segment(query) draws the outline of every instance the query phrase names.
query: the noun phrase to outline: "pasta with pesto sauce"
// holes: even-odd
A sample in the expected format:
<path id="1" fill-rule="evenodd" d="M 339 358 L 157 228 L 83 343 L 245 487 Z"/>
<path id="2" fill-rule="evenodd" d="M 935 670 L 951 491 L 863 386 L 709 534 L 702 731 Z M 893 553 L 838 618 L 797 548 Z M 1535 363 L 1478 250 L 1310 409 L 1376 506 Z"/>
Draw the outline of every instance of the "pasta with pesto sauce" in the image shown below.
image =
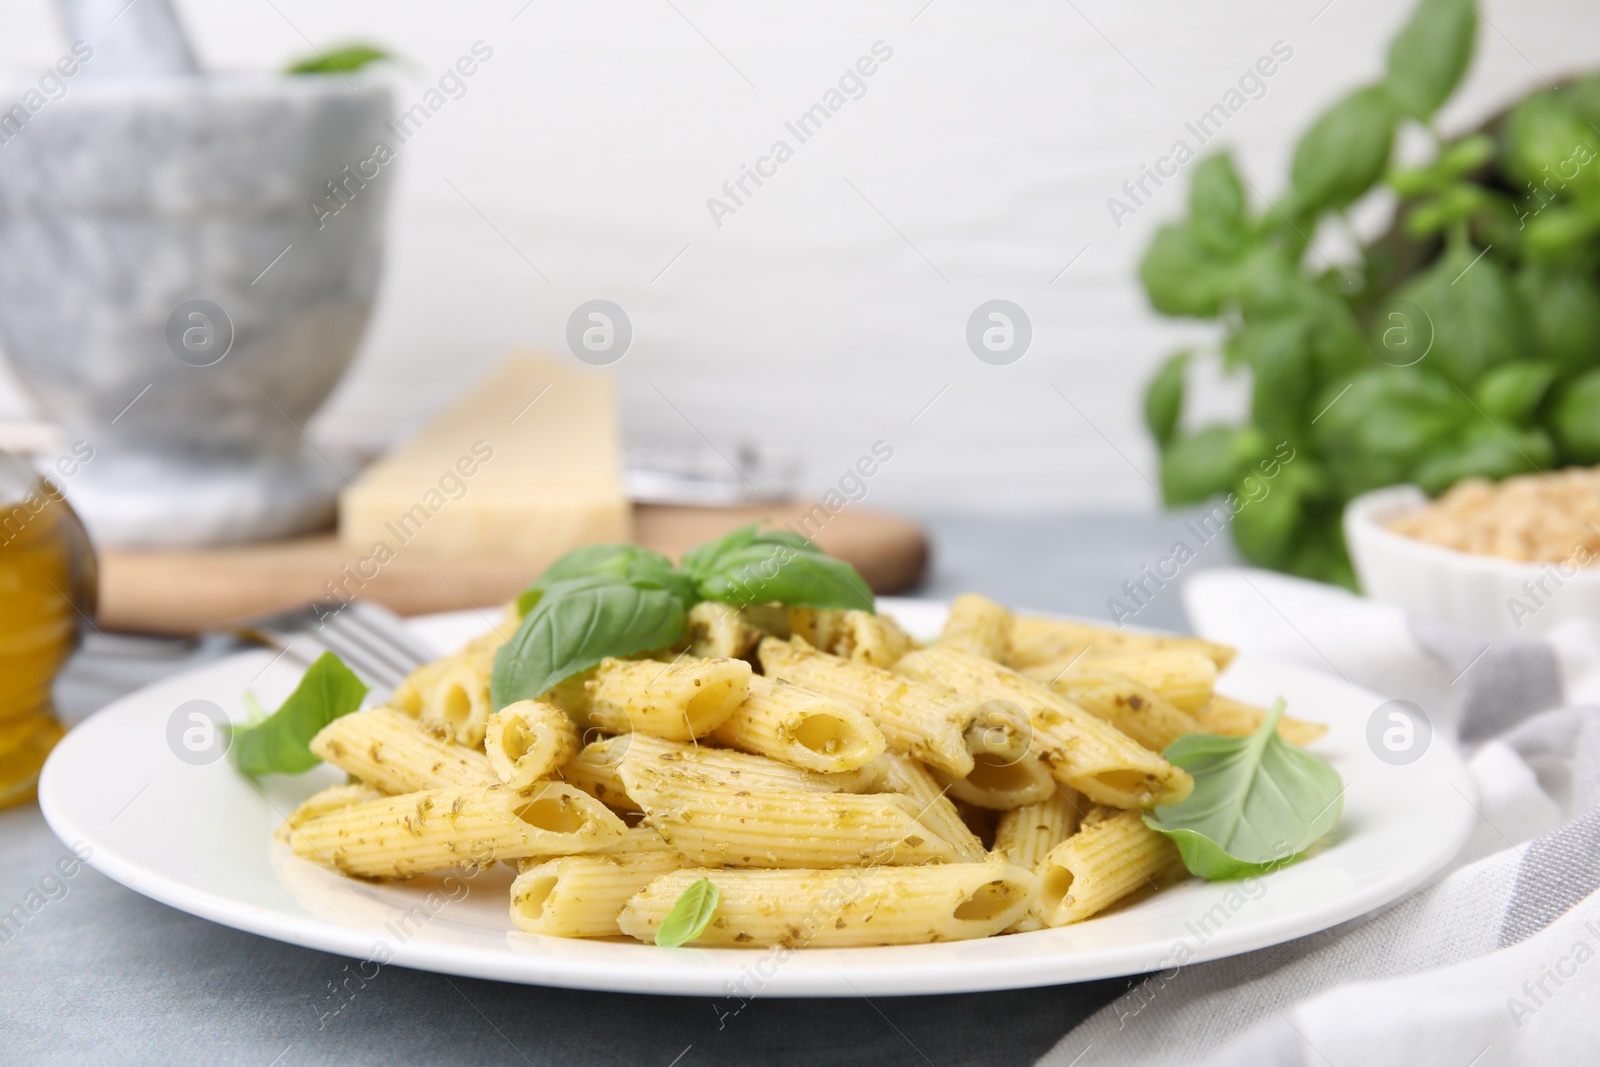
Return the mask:
<path id="1" fill-rule="evenodd" d="M 505 862 L 517 868 L 508 903 L 510 935 L 657 940 L 697 885 L 715 888 L 710 914 L 680 942 L 709 948 L 828 947 L 917 943 L 1023 934 L 1081 921 L 1186 874 L 1172 840 L 1146 825 L 1142 811 L 1182 801 L 1193 782 L 1160 753 L 1190 733 L 1242 736 L 1259 726 L 1266 711 L 1214 691 L 1234 650 L 1198 639 L 1157 637 L 1023 615 L 974 593 L 956 599 L 942 632 L 912 636 L 892 618 L 869 611 L 701 601 L 688 607 L 675 645 L 600 655 L 565 672 L 557 684 L 496 707 L 496 652 L 522 619 L 515 607 L 493 632 L 415 670 L 380 706 L 334 718 L 309 743 L 310 752 L 349 775 L 296 807 L 276 836 L 294 856 L 358 879 L 384 880 Z M 1300 745 L 1320 737 L 1318 725 L 1284 718 L 1278 734 Z"/>

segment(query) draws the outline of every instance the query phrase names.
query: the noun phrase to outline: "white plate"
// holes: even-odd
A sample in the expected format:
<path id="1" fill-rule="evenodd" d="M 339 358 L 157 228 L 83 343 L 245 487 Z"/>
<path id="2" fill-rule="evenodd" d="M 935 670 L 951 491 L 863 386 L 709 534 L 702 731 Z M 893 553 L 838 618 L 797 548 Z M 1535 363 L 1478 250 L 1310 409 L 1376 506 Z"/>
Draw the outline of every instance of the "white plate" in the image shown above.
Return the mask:
<path id="1" fill-rule="evenodd" d="M 1379 697 L 1302 667 L 1240 658 L 1225 675 L 1221 689 L 1262 704 L 1283 693 L 1296 715 L 1332 724 L 1314 750 L 1333 762 L 1348 783 L 1344 817 L 1330 841 L 1313 856 L 1253 882 L 1208 884 L 1195 879 L 1076 926 L 982 940 L 911 946 L 796 951 L 664 949 L 632 942 L 570 940 L 515 932 L 507 919 L 509 871 L 502 866 L 469 880 L 419 879 L 401 886 L 347 880 L 286 853 L 270 836 L 286 811 L 340 775 L 325 766 L 300 777 L 272 777 L 258 790 L 224 759 L 198 767 L 179 760 L 167 744 L 168 724 L 179 704 L 198 698 L 214 701 L 238 721 L 245 717 L 240 694 L 252 686 L 268 708 L 294 688 L 300 672 L 262 652 L 248 652 L 158 684 L 116 702 L 69 733 L 44 768 L 38 795 L 46 819 L 64 843 L 88 845 L 91 865 L 136 891 L 187 912 L 246 931 L 339 954 L 446 973 L 544 985 L 657 994 L 798 996 L 936 994 L 1038 986 L 1127 975 L 1254 950 L 1319 931 L 1397 900 L 1439 871 L 1464 843 L 1475 819 L 1473 785 L 1453 749 L 1441 740 L 1410 766 L 1392 767 L 1373 756 L 1364 738 Z M 475 613 L 417 619 L 418 634 L 446 652 L 486 626 Z M 936 603 L 886 598 L 881 604 L 916 634 L 937 633 L 946 608 Z"/>

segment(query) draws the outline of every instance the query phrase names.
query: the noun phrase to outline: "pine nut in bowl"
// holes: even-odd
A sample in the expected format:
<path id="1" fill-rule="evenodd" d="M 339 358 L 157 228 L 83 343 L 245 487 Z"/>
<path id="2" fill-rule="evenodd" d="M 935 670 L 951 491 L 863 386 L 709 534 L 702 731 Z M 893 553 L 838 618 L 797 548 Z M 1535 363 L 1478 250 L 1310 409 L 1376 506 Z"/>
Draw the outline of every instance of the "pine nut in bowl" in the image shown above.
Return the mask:
<path id="1" fill-rule="evenodd" d="M 1515 477 L 1495 486 L 1476 481 L 1461 484 L 1434 502 L 1414 485 L 1395 486 L 1366 493 L 1347 504 L 1343 524 L 1348 549 L 1363 592 L 1376 600 L 1395 604 L 1417 615 L 1492 634 L 1512 636 L 1545 633 L 1572 619 L 1600 619 L 1600 509 L 1600 477 L 1593 471 L 1575 470 Z"/>

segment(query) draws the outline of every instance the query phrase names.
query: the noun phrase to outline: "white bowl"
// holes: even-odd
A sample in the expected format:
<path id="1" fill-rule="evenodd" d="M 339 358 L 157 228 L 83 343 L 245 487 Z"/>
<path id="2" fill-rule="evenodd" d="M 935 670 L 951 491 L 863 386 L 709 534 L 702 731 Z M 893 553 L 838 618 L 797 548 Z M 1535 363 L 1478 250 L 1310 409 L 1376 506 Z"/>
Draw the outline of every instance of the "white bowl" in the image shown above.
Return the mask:
<path id="1" fill-rule="evenodd" d="M 1415 486 L 1403 485 L 1370 492 L 1350 501 L 1342 518 L 1347 545 L 1360 585 L 1367 596 L 1403 607 L 1412 613 L 1485 633 L 1509 636 L 1543 634 L 1572 619 L 1600 620 L 1600 568 L 1545 562 L 1525 562 L 1463 552 L 1395 533 L 1387 525 L 1426 506 L 1429 498 Z"/>

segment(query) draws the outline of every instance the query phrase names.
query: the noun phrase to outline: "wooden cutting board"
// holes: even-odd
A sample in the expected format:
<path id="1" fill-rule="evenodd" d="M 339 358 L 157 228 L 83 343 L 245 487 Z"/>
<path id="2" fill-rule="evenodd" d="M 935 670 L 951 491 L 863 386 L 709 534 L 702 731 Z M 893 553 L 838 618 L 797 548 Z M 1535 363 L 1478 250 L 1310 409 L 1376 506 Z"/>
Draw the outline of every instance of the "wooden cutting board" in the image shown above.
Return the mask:
<path id="1" fill-rule="evenodd" d="M 101 553 L 99 626 L 108 630 L 168 634 L 191 634 L 319 601 L 333 600 L 328 583 L 407 615 L 501 605 L 525 587 L 551 560 L 531 558 L 441 558 L 402 550 L 367 579 L 354 570 L 365 553 L 344 547 L 331 532 L 287 541 L 182 550 L 108 549 Z M 853 564 L 877 594 L 905 591 L 920 581 L 928 555 L 927 541 L 917 524 L 898 517 L 851 508 L 832 515 L 814 538 L 823 549 Z M 675 558 L 691 547 L 753 520 L 780 523 L 799 518 L 806 509 L 800 504 L 783 504 L 740 508 L 700 508 L 638 504 L 633 515 L 637 542 Z"/>

